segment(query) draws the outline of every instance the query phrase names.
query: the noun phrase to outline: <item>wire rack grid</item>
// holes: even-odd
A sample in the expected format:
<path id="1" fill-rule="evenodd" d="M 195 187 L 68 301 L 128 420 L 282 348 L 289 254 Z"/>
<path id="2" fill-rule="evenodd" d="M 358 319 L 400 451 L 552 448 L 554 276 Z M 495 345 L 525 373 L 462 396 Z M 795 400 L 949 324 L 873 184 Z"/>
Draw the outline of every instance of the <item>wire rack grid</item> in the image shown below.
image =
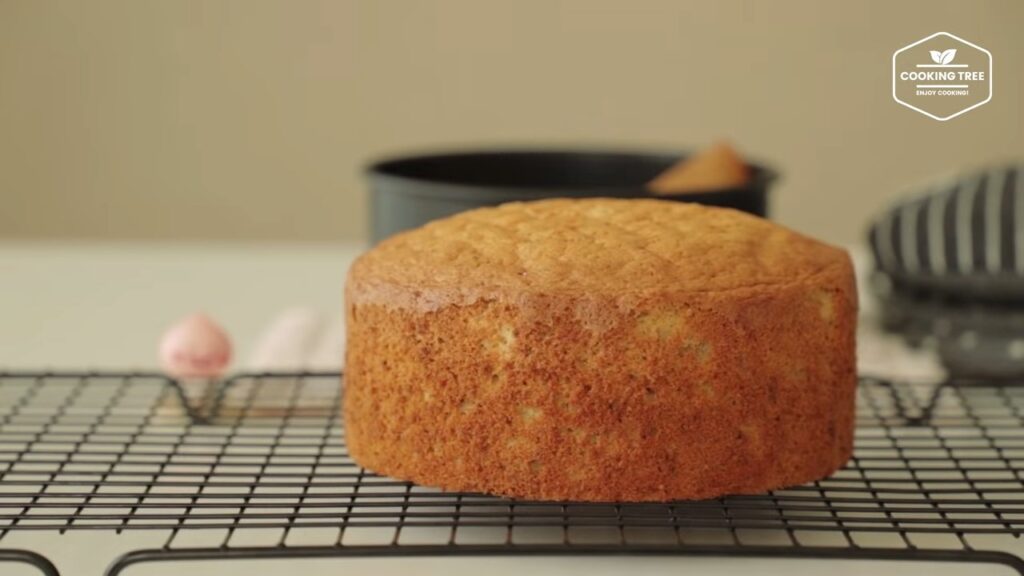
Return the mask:
<path id="1" fill-rule="evenodd" d="M 130 565 L 155 561 L 250 558 L 491 554 L 673 554 L 929 560 L 1001 563 L 1024 574 L 1016 540 L 1024 529 L 1024 419 L 1024 388 L 977 383 L 909 384 L 863 377 L 858 392 L 858 424 L 855 455 L 847 467 L 828 479 L 763 495 L 661 504 L 606 504 L 515 501 L 477 494 L 444 492 L 366 473 L 348 457 L 340 413 L 341 378 L 337 373 L 242 374 L 221 382 L 177 382 L 157 374 L 132 373 L 0 373 L 0 539 L 16 531 L 167 531 L 164 546 L 131 552 L 113 561 L 107 574 L 117 574 Z M 46 574 L 58 574 L 52 563 L 36 552 L 0 548 L 0 560 L 29 562 Z"/>

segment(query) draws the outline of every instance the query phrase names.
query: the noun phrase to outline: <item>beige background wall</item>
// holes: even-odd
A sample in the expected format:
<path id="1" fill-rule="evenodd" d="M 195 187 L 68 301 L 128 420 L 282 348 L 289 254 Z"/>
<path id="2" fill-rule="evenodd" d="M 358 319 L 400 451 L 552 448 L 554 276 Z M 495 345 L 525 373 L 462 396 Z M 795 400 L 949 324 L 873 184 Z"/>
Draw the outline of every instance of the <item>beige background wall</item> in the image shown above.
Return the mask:
<path id="1" fill-rule="evenodd" d="M 1015 0 L 967 2 L 676 1 L 284 1 L 0 0 L 0 237 L 205 238 L 328 240 L 364 238 L 367 191 L 359 172 L 366 161 L 381 154 L 439 146 L 483 144 L 600 144 L 692 146 L 727 136 L 751 155 L 775 163 L 784 174 L 774 202 L 776 217 L 794 227 L 841 243 L 860 238 L 866 219 L 904 188 L 937 174 L 993 160 L 1024 157 L 1024 3 Z M 890 97 L 890 56 L 896 48 L 942 29 L 988 47 L 995 57 L 995 96 L 988 105 L 944 124 L 897 106 Z"/>

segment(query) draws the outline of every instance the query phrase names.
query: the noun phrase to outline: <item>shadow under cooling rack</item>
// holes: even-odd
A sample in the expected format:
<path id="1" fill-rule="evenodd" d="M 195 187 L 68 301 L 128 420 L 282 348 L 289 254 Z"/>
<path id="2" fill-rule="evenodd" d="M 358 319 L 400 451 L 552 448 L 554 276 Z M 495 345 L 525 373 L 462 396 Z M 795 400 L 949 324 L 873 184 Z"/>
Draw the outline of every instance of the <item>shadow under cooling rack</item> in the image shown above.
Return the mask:
<path id="1" fill-rule="evenodd" d="M 220 383 L 178 383 L 156 374 L 70 373 L 0 373 L 0 539 L 15 531 L 107 531 L 112 539 L 129 530 L 165 531 L 167 540 L 160 547 L 132 552 L 114 561 L 110 575 L 136 563 L 171 560 L 254 558 L 495 554 L 666 554 L 929 560 L 1002 563 L 1024 573 L 1017 537 L 1024 531 L 1024 428 L 1021 413 L 1024 388 L 990 385 L 913 385 L 863 378 L 859 387 L 856 454 L 846 468 L 827 480 L 762 495 L 664 504 L 605 504 L 530 502 L 428 489 L 365 472 L 348 457 L 340 414 L 341 376 L 333 373 L 243 374 Z M 29 562 L 48 575 L 58 572 L 42 555 L 20 550 L 0 550 L 0 560 Z"/>

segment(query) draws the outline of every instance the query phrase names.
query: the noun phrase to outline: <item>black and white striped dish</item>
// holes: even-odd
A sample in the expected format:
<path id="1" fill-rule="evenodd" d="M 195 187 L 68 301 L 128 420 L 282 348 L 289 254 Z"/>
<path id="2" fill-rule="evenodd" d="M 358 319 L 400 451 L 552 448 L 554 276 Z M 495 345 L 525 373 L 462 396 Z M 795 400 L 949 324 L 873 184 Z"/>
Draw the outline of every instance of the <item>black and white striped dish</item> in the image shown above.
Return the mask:
<path id="1" fill-rule="evenodd" d="M 877 219 L 870 228 L 869 240 L 878 270 L 887 276 L 896 288 L 966 299 L 1024 302 L 1024 164 L 989 169 L 930 187 L 924 194 L 898 204 Z"/>
<path id="2" fill-rule="evenodd" d="M 871 283 L 880 301 L 883 326 L 904 335 L 909 342 L 934 347 L 953 379 L 1004 378 L 1016 381 L 1024 375 L 1024 164 L 981 171 L 929 187 L 924 193 L 897 204 L 870 225 L 869 240 L 877 268 Z"/>

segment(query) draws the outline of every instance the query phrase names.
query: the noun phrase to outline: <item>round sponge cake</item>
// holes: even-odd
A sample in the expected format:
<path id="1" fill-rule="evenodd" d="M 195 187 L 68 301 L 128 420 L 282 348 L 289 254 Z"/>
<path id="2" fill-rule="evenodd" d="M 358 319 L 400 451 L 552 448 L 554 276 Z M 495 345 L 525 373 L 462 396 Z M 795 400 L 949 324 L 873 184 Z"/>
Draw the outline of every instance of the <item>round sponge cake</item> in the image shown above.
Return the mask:
<path id="1" fill-rule="evenodd" d="M 666 201 L 589 199 L 516 203 L 462 213 L 388 239 L 358 259 L 350 270 L 346 287 L 347 341 L 344 411 L 348 449 L 358 464 L 378 473 L 430 486 L 540 500 L 613 501 L 662 501 L 759 492 L 819 479 L 842 467 L 851 455 L 854 425 L 856 292 L 852 266 L 847 253 L 742 212 Z"/>

